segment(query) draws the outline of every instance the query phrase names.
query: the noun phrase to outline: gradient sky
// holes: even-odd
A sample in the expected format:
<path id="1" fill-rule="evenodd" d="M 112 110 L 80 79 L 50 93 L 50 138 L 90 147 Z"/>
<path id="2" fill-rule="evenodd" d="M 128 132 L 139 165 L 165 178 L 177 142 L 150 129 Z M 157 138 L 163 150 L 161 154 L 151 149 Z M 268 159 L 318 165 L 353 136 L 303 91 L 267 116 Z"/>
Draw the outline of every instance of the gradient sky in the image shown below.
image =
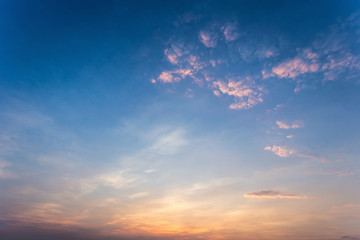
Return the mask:
<path id="1" fill-rule="evenodd" d="M 335 240 L 360 239 L 360 15 L 360 1 L 115 1 L 1 0 L 0 8 L 0 239 L 8 240 L 77 239 L 226 240 Z"/>

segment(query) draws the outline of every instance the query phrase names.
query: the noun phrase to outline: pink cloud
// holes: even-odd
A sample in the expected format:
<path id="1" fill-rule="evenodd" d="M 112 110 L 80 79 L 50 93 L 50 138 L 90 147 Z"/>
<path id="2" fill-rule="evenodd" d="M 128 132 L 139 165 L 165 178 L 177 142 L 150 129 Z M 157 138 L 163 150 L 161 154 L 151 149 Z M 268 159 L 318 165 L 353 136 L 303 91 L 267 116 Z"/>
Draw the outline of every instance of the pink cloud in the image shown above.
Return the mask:
<path id="1" fill-rule="evenodd" d="M 276 75 L 272 72 L 270 72 L 266 70 L 262 70 L 262 75 L 264 79 L 271 77 L 274 77 Z"/>
<path id="2" fill-rule="evenodd" d="M 235 103 L 230 104 L 229 108 L 235 110 L 248 109 L 254 106 L 263 101 L 262 96 L 262 88 L 256 86 L 254 82 L 249 79 L 237 81 L 230 79 L 227 83 L 220 81 L 214 81 L 213 86 L 218 89 L 220 93 L 235 97 Z"/>
<path id="3" fill-rule="evenodd" d="M 227 23 L 229 24 L 224 25 L 222 28 L 222 30 L 224 34 L 226 41 L 232 41 L 236 40 L 239 36 L 239 34 L 236 30 L 236 26 L 233 24 Z"/>
<path id="4" fill-rule="evenodd" d="M 280 146 L 274 145 L 271 147 L 272 146 L 267 146 L 264 148 L 266 151 L 270 151 L 277 155 L 277 156 L 282 157 L 289 157 L 294 154 L 295 154 L 295 150 L 287 148 L 286 146 Z"/>
<path id="5" fill-rule="evenodd" d="M 218 90 L 214 90 L 213 92 L 215 96 L 216 95 L 218 97 L 222 96 L 221 95 L 221 94 Z"/>
<path id="6" fill-rule="evenodd" d="M 176 69 L 178 70 L 170 71 L 166 71 L 162 72 L 158 78 L 159 81 L 164 83 L 168 83 L 179 82 L 184 79 L 188 76 L 192 75 L 192 71 L 189 69 Z"/>
<path id="7" fill-rule="evenodd" d="M 307 199 L 308 197 L 295 194 L 285 194 L 278 191 L 268 190 L 264 191 L 262 191 L 251 193 L 247 193 L 243 195 L 247 198 L 269 198 L 274 199 L 278 198 L 283 199 Z"/>
<path id="8" fill-rule="evenodd" d="M 300 75 L 310 72 L 315 72 L 319 70 L 319 64 L 317 63 L 306 62 L 302 59 L 298 57 L 295 57 L 295 58 L 282 63 L 272 69 L 272 72 L 276 74 L 278 77 L 283 78 L 294 78 Z"/>
<path id="9" fill-rule="evenodd" d="M 205 31 L 200 31 L 199 37 L 201 42 L 207 47 L 209 48 L 213 48 L 216 47 L 217 43 L 217 35 L 213 33 Z"/>
<path id="10" fill-rule="evenodd" d="M 168 49 L 165 49 L 164 53 L 167 57 L 169 61 L 173 64 L 177 64 L 178 62 L 178 55 L 177 55 L 172 51 Z"/>

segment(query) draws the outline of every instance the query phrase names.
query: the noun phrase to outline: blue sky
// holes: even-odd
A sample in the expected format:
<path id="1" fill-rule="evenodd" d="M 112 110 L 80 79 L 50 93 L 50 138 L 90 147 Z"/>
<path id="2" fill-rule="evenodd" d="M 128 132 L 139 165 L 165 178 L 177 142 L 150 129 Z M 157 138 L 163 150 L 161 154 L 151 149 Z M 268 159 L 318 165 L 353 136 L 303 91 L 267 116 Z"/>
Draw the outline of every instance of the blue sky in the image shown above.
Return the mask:
<path id="1" fill-rule="evenodd" d="M 137 1 L 5 1 L 0 2 L 0 234 L 7 239 L 64 239 L 295 239 L 360 239 L 358 227 L 360 220 L 359 162 L 360 74 L 360 5 L 358 1 Z"/>

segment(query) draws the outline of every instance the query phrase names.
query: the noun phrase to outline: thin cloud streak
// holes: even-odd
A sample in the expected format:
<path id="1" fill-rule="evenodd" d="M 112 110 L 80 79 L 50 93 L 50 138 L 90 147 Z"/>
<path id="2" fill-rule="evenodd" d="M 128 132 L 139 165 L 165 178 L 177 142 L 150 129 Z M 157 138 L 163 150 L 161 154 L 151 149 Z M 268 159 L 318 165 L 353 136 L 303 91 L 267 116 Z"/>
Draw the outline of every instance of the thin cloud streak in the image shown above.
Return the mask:
<path id="1" fill-rule="evenodd" d="M 264 191 L 262 191 L 251 193 L 247 193 L 243 195 L 247 198 L 262 198 L 279 199 L 308 199 L 308 197 L 295 194 L 285 194 L 278 191 L 268 190 Z"/>

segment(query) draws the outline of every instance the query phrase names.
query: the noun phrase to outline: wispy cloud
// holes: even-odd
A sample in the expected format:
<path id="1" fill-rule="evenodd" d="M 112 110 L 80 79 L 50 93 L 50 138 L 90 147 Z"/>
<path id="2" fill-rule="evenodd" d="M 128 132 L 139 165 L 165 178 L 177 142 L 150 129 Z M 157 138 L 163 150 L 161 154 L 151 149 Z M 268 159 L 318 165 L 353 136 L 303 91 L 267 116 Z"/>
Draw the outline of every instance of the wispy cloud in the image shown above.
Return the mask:
<path id="1" fill-rule="evenodd" d="M 283 199 L 307 199 L 308 197 L 295 194 L 285 194 L 278 191 L 268 190 L 264 191 L 262 191 L 251 193 L 246 193 L 244 196 L 247 198 L 269 198 L 274 199 L 278 198 Z"/>
<path id="2" fill-rule="evenodd" d="M 128 197 L 133 199 L 137 198 L 141 198 L 146 196 L 149 195 L 149 192 L 140 192 L 133 194 Z"/>
<path id="3" fill-rule="evenodd" d="M 5 161 L 1 161 L 0 159 L 0 179 L 11 178 L 13 178 L 17 176 L 13 173 L 5 169 L 6 168 L 12 165 L 10 164 L 12 163 Z"/>
<path id="4" fill-rule="evenodd" d="M 237 30 L 236 25 L 233 23 L 227 23 L 221 29 L 224 34 L 226 41 L 233 41 L 237 39 L 240 35 Z"/>
<path id="5" fill-rule="evenodd" d="M 200 30 L 199 36 L 200 40 L 206 47 L 211 48 L 215 48 L 217 44 L 218 38 L 217 34 L 209 31 L 202 30 L 201 32 Z"/>
<path id="6" fill-rule="evenodd" d="M 176 153 L 177 152 L 183 147 L 187 145 L 188 143 L 187 139 L 186 139 L 184 130 L 180 129 L 176 129 L 176 130 L 168 132 L 165 133 L 157 137 L 155 141 L 149 148 L 150 151 L 158 153 L 167 155 Z"/>
<path id="7" fill-rule="evenodd" d="M 235 182 L 236 181 L 235 179 L 227 178 L 222 178 L 218 179 L 206 182 L 196 183 L 191 187 L 189 191 L 191 192 L 194 191 L 203 190 L 211 188 L 223 186 L 228 185 Z"/>
<path id="8" fill-rule="evenodd" d="M 287 148 L 286 146 L 281 146 L 273 145 L 272 147 L 270 146 L 266 146 L 265 149 L 266 151 L 270 151 L 279 156 L 280 157 L 290 157 L 290 156 L 295 154 L 295 150 Z"/>
<path id="9" fill-rule="evenodd" d="M 304 127 L 304 123 L 301 121 L 296 121 L 290 124 L 287 123 L 282 121 L 276 121 L 276 123 L 280 129 L 295 129 Z"/>
<path id="10" fill-rule="evenodd" d="M 358 170 L 333 170 L 335 169 L 329 170 L 324 170 L 320 169 L 319 171 L 314 171 L 310 173 L 316 174 L 327 175 L 345 176 L 350 176 L 354 175 L 359 174 L 360 171 Z"/>
<path id="11" fill-rule="evenodd" d="M 80 181 L 82 192 L 83 194 L 87 194 L 93 192 L 99 188 L 100 187 L 108 187 L 112 188 L 116 190 L 125 189 L 129 188 L 135 184 L 139 182 L 141 182 L 141 177 L 139 175 L 131 173 L 131 169 L 121 169 L 117 171 L 112 171 L 99 174 Z"/>
<path id="12" fill-rule="evenodd" d="M 293 79 L 300 75 L 310 72 L 315 72 L 319 70 L 319 64 L 316 62 L 308 61 L 299 57 L 295 57 L 294 59 L 291 59 L 284 62 L 273 68 L 272 67 L 272 72 L 278 76 L 280 78 L 291 78 Z"/>
<path id="13" fill-rule="evenodd" d="M 334 205 L 333 204 L 332 209 L 347 208 L 351 208 L 359 206 L 359 204 L 349 203 L 347 204 Z"/>

